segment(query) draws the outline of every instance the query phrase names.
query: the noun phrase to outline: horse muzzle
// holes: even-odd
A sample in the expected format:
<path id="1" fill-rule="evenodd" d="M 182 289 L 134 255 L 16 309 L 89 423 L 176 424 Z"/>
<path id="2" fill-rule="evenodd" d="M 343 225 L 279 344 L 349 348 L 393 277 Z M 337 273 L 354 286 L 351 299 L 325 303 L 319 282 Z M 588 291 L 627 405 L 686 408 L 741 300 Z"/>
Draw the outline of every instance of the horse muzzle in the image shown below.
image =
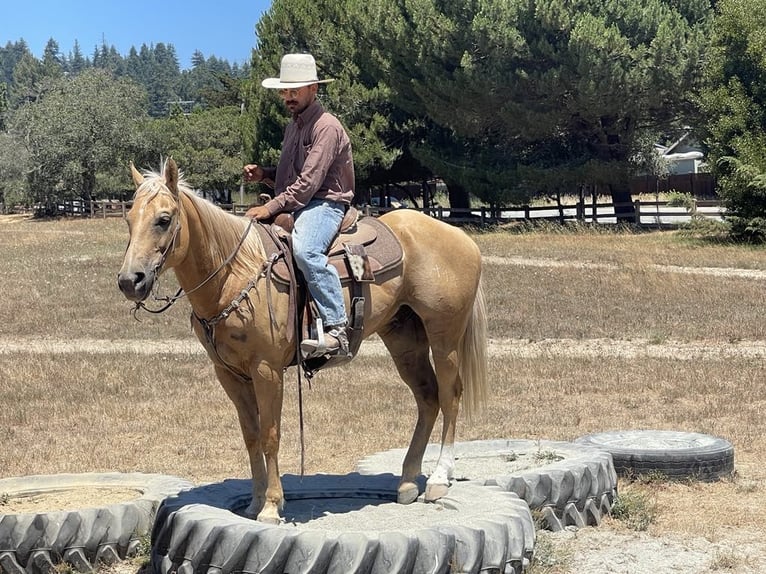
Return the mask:
<path id="1" fill-rule="evenodd" d="M 154 272 L 122 270 L 118 273 L 118 285 L 120 290 L 128 300 L 139 302 L 145 300 L 151 291 L 154 284 L 155 276 Z"/>

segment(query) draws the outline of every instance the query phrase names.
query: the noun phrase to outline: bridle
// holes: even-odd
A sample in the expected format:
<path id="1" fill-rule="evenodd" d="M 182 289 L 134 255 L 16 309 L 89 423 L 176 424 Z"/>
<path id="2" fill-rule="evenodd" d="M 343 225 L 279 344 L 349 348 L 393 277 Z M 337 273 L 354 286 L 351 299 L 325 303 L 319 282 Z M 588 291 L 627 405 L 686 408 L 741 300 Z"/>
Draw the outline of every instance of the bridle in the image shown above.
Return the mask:
<path id="1" fill-rule="evenodd" d="M 181 228 L 180 220 L 176 222 L 176 226 L 173 232 L 171 240 L 168 245 L 162 253 L 160 260 L 153 268 L 153 272 L 156 278 L 152 291 L 152 297 L 154 301 L 164 302 L 164 305 L 158 309 L 151 309 L 145 305 L 144 301 L 137 301 L 132 312 L 137 319 L 137 313 L 141 309 L 153 314 L 160 314 L 168 310 L 177 301 L 200 289 L 210 281 L 223 269 L 233 261 L 243 244 L 253 224 L 254 219 L 250 219 L 247 226 L 238 243 L 232 252 L 217 268 L 195 287 L 187 291 L 180 287 L 174 295 L 169 297 L 158 295 L 159 285 L 159 274 L 162 269 L 171 250 L 174 246 L 177 236 Z"/>
<path id="2" fill-rule="evenodd" d="M 159 273 L 162 269 L 170 252 L 174 245 L 181 227 L 179 218 L 170 241 L 153 271 L 156 277 L 152 292 L 153 301 L 161 301 L 165 303 L 160 309 L 150 309 L 141 301 L 136 302 L 133 311 L 133 315 L 137 320 L 137 313 L 141 309 L 153 314 L 160 314 L 167 310 L 177 301 L 201 288 L 214 278 L 221 270 L 234 260 L 256 220 L 250 218 L 248 224 L 234 249 L 229 255 L 217 268 L 195 287 L 186 292 L 180 286 L 178 290 L 172 297 L 160 297 L 156 292 L 159 288 Z M 268 277 L 272 266 L 280 254 L 266 260 L 261 271 L 255 279 L 251 280 L 234 301 L 214 318 L 205 320 L 197 317 L 213 350 L 217 355 L 217 350 L 213 340 L 213 330 L 216 324 L 238 306 L 260 277 Z M 303 398 L 303 387 L 300 367 L 298 369 L 298 386 L 300 453 L 300 472 L 303 477 L 305 470 L 305 448 Z M 243 381 L 247 381 L 248 377 L 229 366 L 219 357 L 220 362 L 232 373 Z M 299 337 L 296 336 L 296 356 L 300 357 Z M 274 315 L 271 311 L 270 293 L 269 296 L 269 315 L 274 321 Z M 286 257 L 284 250 L 280 255 Z M 294 280 L 292 284 L 294 289 Z"/>

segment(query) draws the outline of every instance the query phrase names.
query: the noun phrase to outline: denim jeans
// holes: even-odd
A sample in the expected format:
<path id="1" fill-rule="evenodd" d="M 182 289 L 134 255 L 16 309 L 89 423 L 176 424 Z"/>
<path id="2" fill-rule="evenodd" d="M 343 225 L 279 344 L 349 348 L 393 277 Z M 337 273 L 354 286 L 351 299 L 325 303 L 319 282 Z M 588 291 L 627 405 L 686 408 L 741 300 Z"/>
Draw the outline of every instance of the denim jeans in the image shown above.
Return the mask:
<path id="1" fill-rule="evenodd" d="M 345 325 L 347 320 L 341 284 L 337 271 L 328 261 L 326 254 L 340 227 L 345 211 L 344 204 L 323 199 L 312 199 L 306 206 L 294 213 L 295 221 L 292 236 L 296 264 L 306 280 L 309 291 L 315 302 L 325 327 Z"/>

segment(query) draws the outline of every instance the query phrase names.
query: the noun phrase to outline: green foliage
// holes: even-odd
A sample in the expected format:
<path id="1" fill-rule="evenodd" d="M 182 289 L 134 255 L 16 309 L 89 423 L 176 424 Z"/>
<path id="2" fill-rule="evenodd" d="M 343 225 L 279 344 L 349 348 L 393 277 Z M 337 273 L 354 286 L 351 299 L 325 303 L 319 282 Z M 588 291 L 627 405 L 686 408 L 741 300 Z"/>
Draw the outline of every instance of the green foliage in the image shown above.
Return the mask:
<path id="1" fill-rule="evenodd" d="M 382 171 L 390 169 L 401 155 L 403 134 L 396 124 L 396 111 L 390 104 L 390 87 L 382 80 L 371 77 L 362 66 L 362 54 L 352 21 L 354 0 L 340 1 L 335 0 L 301 1 L 274 0 L 270 9 L 257 24 L 258 48 L 253 56 L 250 79 L 246 92 L 248 128 L 245 137 L 248 159 L 266 165 L 275 164 L 279 156 L 284 127 L 289 119 L 287 112 L 275 91 L 262 88 L 261 81 L 267 77 L 278 76 L 281 57 L 288 52 L 309 52 L 315 57 L 320 77 L 336 79 L 320 90 L 320 100 L 325 108 L 336 115 L 347 129 L 352 142 L 358 189 L 366 189 L 378 181 Z"/>
<path id="2" fill-rule="evenodd" d="M 30 159 L 27 149 L 12 134 L 0 132 L 0 211 L 13 205 L 25 203 L 27 186 L 26 181 L 27 175 L 30 165 Z"/>
<path id="3" fill-rule="evenodd" d="M 691 212 L 696 211 L 696 202 L 694 198 L 691 194 L 672 190 L 667 195 L 667 202 L 669 206 L 682 207 Z"/>
<path id="4" fill-rule="evenodd" d="M 757 0 L 720 0 L 715 22 L 712 46 L 705 76 L 706 84 L 698 100 L 705 120 L 704 140 L 709 149 L 709 162 L 717 179 L 719 192 L 725 204 L 733 238 L 744 241 L 763 242 L 766 238 L 766 6 Z"/>
<path id="5" fill-rule="evenodd" d="M 43 203 L 73 198 L 124 197 L 129 187 L 127 165 L 131 160 L 140 165 L 156 165 L 161 157 L 173 154 L 188 172 L 191 185 L 228 197 L 232 189 L 238 187 L 242 161 L 240 110 L 243 71 L 225 61 L 195 53 L 192 69 L 180 72 L 174 46 L 160 43 L 131 50 L 124 59 L 113 46 L 101 45 L 88 57 L 83 56 L 77 43 L 68 57 L 61 54 L 57 43 L 51 39 L 46 46 L 42 61 L 34 57 L 23 40 L 0 47 L 0 200 L 4 205 Z M 194 110 L 194 114 L 186 120 L 181 112 Z M 146 112 L 158 118 L 153 126 Z"/>
<path id="6" fill-rule="evenodd" d="M 178 114 L 168 118 L 154 120 L 149 126 L 151 147 L 145 159 L 147 164 L 158 163 L 160 156 L 172 156 L 181 167 L 187 181 L 193 188 L 208 192 L 214 192 L 217 198 L 229 202 L 231 190 L 239 186 L 242 170 L 242 142 L 240 126 L 240 106 L 230 106 L 196 111 L 188 115 Z"/>
<path id="7" fill-rule="evenodd" d="M 657 512 L 656 505 L 650 499 L 647 493 L 641 490 L 635 489 L 623 489 L 616 498 L 611 509 L 612 516 L 624 523 L 626 527 L 636 531 L 645 531 L 656 518 Z"/>
<path id="8" fill-rule="evenodd" d="M 447 162 L 457 167 L 448 175 L 487 202 L 517 201 L 525 195 L 571 191 L 583 184 L 626 187 L 631 158 L 635 155 L 643 129 L 670 129 L 691 112 L 686 94 L 695 87 L 706 43 L 710 11 L 708 2 L 678 2 L 662 0 L 634 3 L 613 0 L 602 2 L 554 0 L 500 3 L 488 0 L 445 3 L 434 0 L 416 0 L 392 3 L 387 0 L 369 0 L 360 7 L 361 50 L 369 52 L 372 73 L 390 85 L 394 104 L 413 116 L 437 124 L 450 138 L 433 137 L 433 130 L 423 132 L 417 157 L 442 175 Z"/>
<path id="9" fill-rule="evenodd" d="M 22 107 L 15 113 L 11 127 L 16 146 L 24 146 L 29 158 L 30 169 L 28 180 L 31 201 L 45 204 L 55 199 L 92 198 L 113 194 L 116 189 L 99 187 L 97 175 L 123 173 L 129 160 L 141 146 L 140 130 L 146 117 L 144 110 L 145 94 L 137 85 L 125 79 L 114 79 L 108 72 L 92 69 L 72 79 L 63 78 L 45 83 L 40 98 Z M 119 178 L 113 174 L 112 182 Z M 5 169 L 12 169 L 6 164 Z"/>
<path id="10" fill-rule="evenodd" d="M 721 174 L 721 195 L 727 208 L 726 219 L 730 224 L 732 236 L 736 240 L 760 243 L 766 241 L 766 166 L 762 168 L 733 157 L 723 157 L 717 164 L 727 171 Z"/>

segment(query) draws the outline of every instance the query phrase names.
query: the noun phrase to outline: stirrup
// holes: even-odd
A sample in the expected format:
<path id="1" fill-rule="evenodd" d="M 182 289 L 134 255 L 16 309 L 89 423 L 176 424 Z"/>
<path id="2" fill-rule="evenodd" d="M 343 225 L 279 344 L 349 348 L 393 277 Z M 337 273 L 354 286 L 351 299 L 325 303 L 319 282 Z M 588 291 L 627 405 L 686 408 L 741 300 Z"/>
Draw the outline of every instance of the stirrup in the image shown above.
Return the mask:
<path id="1" fill-rule="evenodd" d="M 325 333 L 323 328 L 321 319 L 317 319 L 317 335 L 316 339 L 306 339 L 301 342 L 300 346 L 302 355 L 304 359 L 325 356 L 349 355 L 349 345 L 345 327 L 334 327 Z"/>

